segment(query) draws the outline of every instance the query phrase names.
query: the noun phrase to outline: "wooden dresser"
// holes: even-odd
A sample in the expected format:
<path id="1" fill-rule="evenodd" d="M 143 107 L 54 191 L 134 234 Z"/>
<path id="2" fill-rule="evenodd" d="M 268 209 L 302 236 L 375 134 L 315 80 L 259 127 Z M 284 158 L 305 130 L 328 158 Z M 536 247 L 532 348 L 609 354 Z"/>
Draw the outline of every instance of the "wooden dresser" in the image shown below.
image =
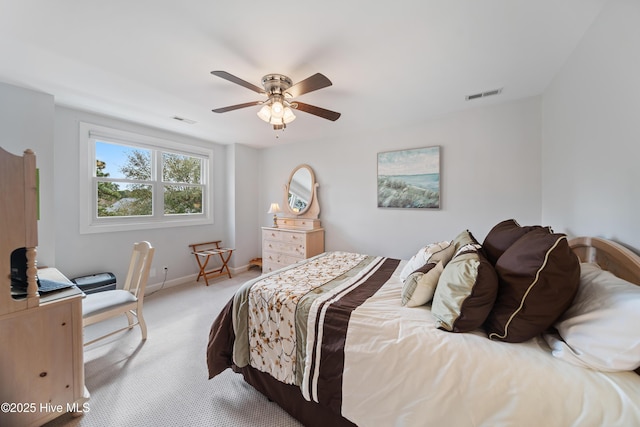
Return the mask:
<path id="1" fill-rule="evenodd" d="M 270 272 L 324 252 L 324 231 L 318 219 L 296 218 L 277 218 L 278 227 L 262 227 L 262 261 L 263 273 Z"/>
<path id="2" fill-rule="evenodd" d="M 88 396 L 84 383 L 82 320 L 82 293 L 76 286 L 43 295 L 39 295 L 36 277 L 57 281 L 68 281 L 66 277 L 54 268 L 36 270 L 37 222 L 36 206 L 37 202 L 37 186 L 34 154 L 28 149 L 23 157 L 13 155 L 0 148 L 0 199 L 3 205 L 0 209 L 0 231 L 3 237 L 0 241 L 0 341 L 2 348 L 0 352 L 0 402 L 3 406 L 0 416 L 0 426 L 39 426 L 66 412 L 81 413 L 89 408 L 85 405 Z M 26 275 L 28 286 L 26 296 L 14 297 L 11 292 L 11 253 L 17 248 L 26 248 Z"/>

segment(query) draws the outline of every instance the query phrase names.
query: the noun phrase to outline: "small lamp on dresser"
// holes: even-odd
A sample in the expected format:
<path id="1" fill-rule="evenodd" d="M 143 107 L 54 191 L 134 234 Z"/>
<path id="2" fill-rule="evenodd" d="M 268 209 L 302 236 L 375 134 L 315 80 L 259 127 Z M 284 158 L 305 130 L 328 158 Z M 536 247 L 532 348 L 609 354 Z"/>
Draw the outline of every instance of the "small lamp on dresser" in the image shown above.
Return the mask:
<path id="1" fill-rule="evenodd" d="M 281 210 L 278 203 L 271 203 L 268 213 L 273 214 L 273 227 L 276 228 L 278 227 L 277 222 L 277 213 L 282 211 Z"/>

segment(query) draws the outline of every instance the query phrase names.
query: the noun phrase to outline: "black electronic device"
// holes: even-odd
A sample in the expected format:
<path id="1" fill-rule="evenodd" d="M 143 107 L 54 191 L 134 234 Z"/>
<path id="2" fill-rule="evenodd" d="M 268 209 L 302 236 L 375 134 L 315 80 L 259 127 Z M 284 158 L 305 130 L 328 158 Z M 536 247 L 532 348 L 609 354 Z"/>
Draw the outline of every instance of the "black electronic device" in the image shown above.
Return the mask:
<path id="1" fill-rule="evenodd" d="M 106 272 L 102 273 L 98 273 L 74 278 L 70 280 L 86 294 L 87 294 L 116 289 L 116 278 L 114 274 L 110 272 Z"/>
<path id="2" fill-rule="evenodd" d="M 15 250 L 11 253 L 11 293 L 14 298 L 19 298 L 27 295 L 28 282 L 27 275 L 27 263 L 26 248 L 22 247 Z M 36 275 L 36 280 L 38 288 L 38 292 L 41 294 L 52 292 L 71 287 L 74 285 L 66 281 L 61 282 L 52 280 L 41 279 Z"/>
<path id="3" fill-rule="evenodd" d="M 16 249 L 11 253 L 10 260 L 10 264 L 11 286 L 18 288 L 25 288 L 26 290 L 28 284 L 27 279 L 27 263 L 26 250 L 25 246 L 20 248 Z"/>

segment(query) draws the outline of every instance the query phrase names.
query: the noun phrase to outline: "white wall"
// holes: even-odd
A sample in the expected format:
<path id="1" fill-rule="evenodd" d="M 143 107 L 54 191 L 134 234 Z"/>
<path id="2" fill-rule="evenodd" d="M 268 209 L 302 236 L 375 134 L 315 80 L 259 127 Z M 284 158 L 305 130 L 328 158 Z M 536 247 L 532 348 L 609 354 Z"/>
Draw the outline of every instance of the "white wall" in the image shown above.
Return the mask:
<path id="1" fill-rule="evenodd" d="M 575 51 L 543 95 L 543 106 L 542 217 L 544 221 L 573 236 L 580 235 L 599 236 L 616 240 L 640 252 L 640 228 L 638 217 L 640 210 L 640 118 L 640 24 L 640 3 L 636 0 L 613 0 L 608 2 Z"/>
<path id="2" fill-rule="evenodd" d="M 55 210 L 58 214 L 55 226 L 55 241 L 56 267 L 69 277 L 110 270 L 122 281 L 126 275 L 133 242 L 148 239 L 156 249 L 153 264 L 157 274 L 149 280 L 149 285 L 163 282 L 162 266 L 169 266 L 167 281 L 178 280 L 197 273 L 197 264 L 187 244 L 220 239 L 224 241 L 228 240 L 227 231 L 226 154 L 223 146 L 106 117 L 62 107 L 56 107 L 55 114 L 54 162 L 56 167 L 54 179 L 55 191 Z M 214 153 L 214 194 L 214 224 L 210 225 L 92 234 L 79 234 L 79 125 L 80 121 L 111 127 L 122 130 L 199 146 L 213 147 Z"/>
<path id="3" fill-rule="evenodd" d="M 259 181 L 259 150 L 238 144 L 227 145 L 227 154 L 228 218 L 228 233 L 229 239 L 224 245 L 235 248 L 230 264 L 236 267 L 246 267 L 250 260 L 261 256 L 261 234 L 259 230 L 257 213 L 261 210 L 258 195 L 260 191 Z"/>
<path id="4" fill-rule="evenodd" d="M 424 243 L 453 238 L 461 230 L 468 227 L 480 241 L 497 221 L 512 217 L 524 224 L 542 223 L 570 235 L 596 235 L 617 240 L 640 251 L 640 228 L 637 224 L 640 145 L 640 79 L 640 49 L 636 49 L 640 35 L 640 3 L 632 0 L 610 0 L 543 96 L 490 107 L 479 107 L 384 132 L 346 136 L 332 140 L 289 144 L 259 151 L 239 145 L 225 147 L 214 144 L 215 165 L 215 225 L 93 235 L 78 234 L 78 121 L 82 120 L 129 131 L 196 144 L 212 144 L 101 116 L 55 106 L 53 96 L 0 83 L 0 146 L 17 154 L 30 147 L 37 152 L 41 178 L 42 218 L 39 223 L 39 264 L 56 265 L 69 276 L 107 270 L 122 276 L 133 240 L 148 239 L 158 247 L 154 266 L 170 266 L 169 280 L 194 274 L 195 264 L 186 244 L 218 237 L 237 249 L 231 265 L 240 266 L 260 253 L 260 226 L 270 225 L 269 203 L 283 201 L 283 187 L 292 169 L 303 162 L 312 165 L 319 183 L 320 217 L 326 230 L 326 250 L 349 250 L 408 259 Z M 376 202 L 376 165 L 378 152 L 441 145 L 442 210 L 380 209 Z"/>
<path id="5" fill-rule="evenodd" d="M 284 185 L 294 167 L 307 162 L 314 170 L 319 185 L 320 215 L 325 232 L 326 250 L 346 250 L 408 259 L 421 246 L 434 241 L 452 239 L 466 227 L 481 241 L 492 226 L 503 219 L 515 218 L 524 225 L 540 223 L 541 205 L 540 99 L 536 97 L 496 106 L 472 109 L 410 126 L 374 133 L 307 143 L 289 144 L 263 150 L 262 157 L 260 217 L 262 226 L 270 225 L 271 217 L 266 212 L 271 201 L 282 203 Z M 381 209 L 377 207 L 377 152 L 441 145 L 441 162 L 442 208 L 438 210 Z"/>
<path id="6" fill-rule="evenodd" d="M 27 147 L 35 152 L 37 166 L 40 178 L 40 219 L 38 223 L 38 245 L 37 261 L 40 266 L 55 265 L 56 260 L 54 248 L 54 225 L 57 212 L 53 209 L 54 193 L 53 178 L 54 174 L 53 151 L 54 99 L 51 95 L 2 83 L 0 83 L 0 147 L 16 155 L 21 155 Z"/>

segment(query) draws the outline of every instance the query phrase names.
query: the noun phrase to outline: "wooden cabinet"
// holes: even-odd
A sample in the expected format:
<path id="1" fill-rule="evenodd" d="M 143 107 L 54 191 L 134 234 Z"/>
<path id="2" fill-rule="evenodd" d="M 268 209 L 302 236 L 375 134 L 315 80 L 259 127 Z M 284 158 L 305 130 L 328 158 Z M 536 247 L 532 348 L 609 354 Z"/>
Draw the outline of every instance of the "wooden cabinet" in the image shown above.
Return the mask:
<path id="1" fill-rule="evenodd" d="M 262 259 L 263 273 L 267 273 L 316 255 L 324 252 L 324 229 L 319 227 L 319 221 L 315 220 L 292 218 L 282 218 L 278 220 L 279 227 L 263 227 L 262 232 Z M 287 225 L 287 228 L 280 227 L 280 224 Z"/>
<path id="2" fill-rule="evenodd" d="M 0 148 L 0 232 L 2 236 L 0 240 L 0 402 L 3 406 L 0 412 L 0 426 L 39 426 L 66 412 L 82 413 L 88 394 L 84 385 L 84 377 L 82 323 L 82 292 L 75 286 L 40 296 L 36 277 L 57 281 L 69 281 L 60 272 L 52 268 L 36 270 L 37 224 L 37 187 L 35 154 L 30 150 L 26 150 L 23 156 L 16 156 Z M 25 248 L 27 294 L 14 297 L 11 290 L 11 253 L 20 248 Z"/>
<path id="3" fill-rule="evenodd" d="M 40 297 L 40 306 L 31 309 L 19 311 L 0 317 L 0 340 L 5 350 L 0 357 L 0 402 L 6 402 L 15 406 L 8 412 L 0 412 L 0 425 L 15 426 L 39 426 L 66 412 L 81 412 L 88 396 L 85 392 L 84 377 L 82 331 L 82 292 L 75 287 Z M 53 273 L 59 281 L 61 274 L 54 269 L 39 270 L 39 276 L 51 277 Z"/>

